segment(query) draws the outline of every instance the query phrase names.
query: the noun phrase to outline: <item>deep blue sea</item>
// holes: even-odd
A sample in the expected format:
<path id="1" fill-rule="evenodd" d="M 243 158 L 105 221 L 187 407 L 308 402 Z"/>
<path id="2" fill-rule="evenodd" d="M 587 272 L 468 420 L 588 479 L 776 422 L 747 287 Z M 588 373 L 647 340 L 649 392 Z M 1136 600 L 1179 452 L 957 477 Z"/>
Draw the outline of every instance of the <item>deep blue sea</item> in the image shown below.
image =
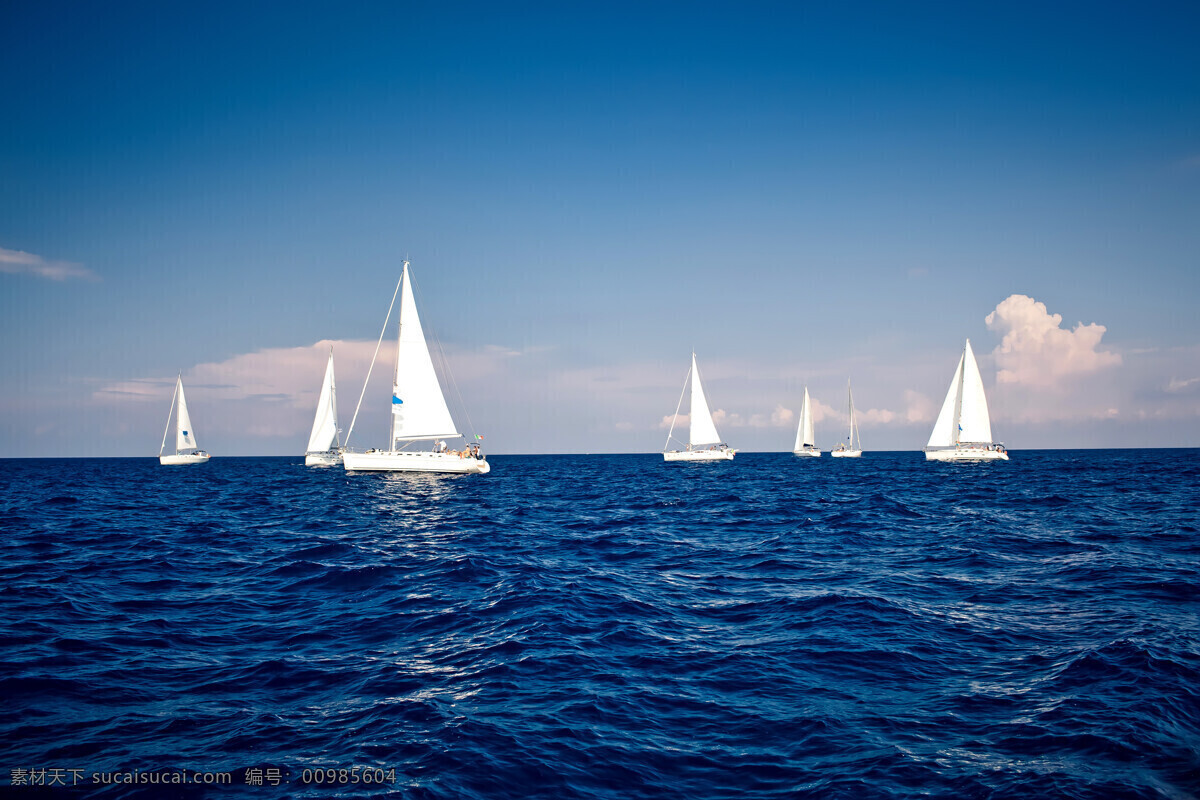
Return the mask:
<path id="1" fill-rule="evenodd" d="M 0 786 L 57 779 L 77 787 L 34 790 L 28 796 L 170 797 L 677 798 L 1196 798 L 1200 788 L 1200 456 L 1198 450 L 1016 451 L 1008 464 L 927 464 L 919 453 L 867 453 L 860 461 L 745 453 L 729 464 L 665 464 L 658 455 L 491 457 L 491 475 L 454 477 L 356 474 L 304 467 L 301 458 L 217 458 L 204 466 L 161 468 L 155 459 L 2 460 L 0 471 Z M 150 785 L 175 771 L 229 773 L 228 787 Z"/>

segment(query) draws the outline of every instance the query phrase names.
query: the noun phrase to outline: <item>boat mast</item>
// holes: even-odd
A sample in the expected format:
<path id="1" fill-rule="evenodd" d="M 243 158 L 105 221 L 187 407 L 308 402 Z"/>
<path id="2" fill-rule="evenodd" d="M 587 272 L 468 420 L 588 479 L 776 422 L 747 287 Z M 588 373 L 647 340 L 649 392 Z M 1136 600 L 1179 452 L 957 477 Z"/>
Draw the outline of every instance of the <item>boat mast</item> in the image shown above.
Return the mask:
<path id="1" fill-rule="evenodd" d="M 848 399 L 848 413 L 849 417 L 848 436 L 848 445 L 850 449 L 854 449 L 854 413 L 850 381 L 849 378 L 847 383 Z"/>
<path id="2" fill-rule="evenodd" d="M 375 362 L 386 330 L 395 301 L 400 289 L 403 278 L 403 272 L 401 278 L 398 282 L 392 298 L 370 366 L 354 413 L 350 427 L 347 432 L 347 440 L 344 447 L 348 447 L 349 440 L 352 433 L 371 374 Z M 404 264 L 406 268 L 409 262 L 405 260 Z"/>
<path id="3" fill-rule="evenodd" d="M 400 356 L 400 342 L 404 325 L 403 312 L 403 301 L 398 316 L 397 341 L 397 356 L 394 368 L 392 394 L 394 399 L 399 376 Z M 389 405 L 389 451 L 395 450 L 396 435 L 395 431 L 396 421 L 396 415 L 390 403 Z M 401 282 L 410 281 L 408 269 L 409 262 L 405 259 L 402 273 Z"/>
<path id="4" fill-rule="evenodd" d="M 171 416 L 174 410 L 175 403 L 181 381 L 181 373 L 179 373 L 175 389 L 169 409 L 168 418 L 164 431 L 162 443 L 160 446 L 160 456 L 161 456 L 165 447 L 165 443 L 170 426 Z"/>
<path id="5" fill-rule="evenodd" d="M 958 379 L 957 383 L 954 415 L 952 432 L 954 445 L 957 447 L 960 442 L 962 425 L 961 424 L 961 416 L 964 381 L 966 369 L 966 347 L 960 361 L 961 368 L 957 375 Z M 966 343 L 969 347 L 969 338 Z"/>
<path id="6" fill-rule="evenodd" d="M 330 374 L 330 400 L 335 431 L 335 439 L 337 442 L 338 450 L 341 450 L 340 433 L 341 432 L 337 425 L 336 388 L 335 374 Z M 333 347 L 331 344 L 330 349 L 330 355 L 329 359 L 331 363 L 333 359 Z"/>

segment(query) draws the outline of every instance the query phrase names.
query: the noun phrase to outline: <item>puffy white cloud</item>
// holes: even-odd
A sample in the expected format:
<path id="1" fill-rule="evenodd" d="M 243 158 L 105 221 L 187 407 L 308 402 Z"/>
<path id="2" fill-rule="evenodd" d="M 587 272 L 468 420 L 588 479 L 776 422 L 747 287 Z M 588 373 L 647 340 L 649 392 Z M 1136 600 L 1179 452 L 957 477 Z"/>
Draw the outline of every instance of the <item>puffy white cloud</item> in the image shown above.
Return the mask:
<path id="1" fill-rule="evenodd" d="M 95 273 L 79 264 L 71 262 L 48 260 L 40 256 L 22 251 L 8 249 L 0 247 L 0 273 L 19 274 L 28 274 L 60 282 L 73 278 L 95 281 L 100 279 Z"/>
<path id="2" fill-rule="evenodd" d="M 775 426 L 786 426 L 792 424 L 795 417 L 794 412 L 779 403 L 770 415 L 770 425 Z"/>
<path id="3" fill-rule="evenodd" d="M 1107 327 L 1094 323 L 1086 325 L 1080 322 L 1071 331 L 1061 327 L 1062 317 L 1058 314 L 1050 314 L 1045 304 L 1025 295 L 1014 294 L 1000 303 L 984 320 L 988 328 L 1003 335 L 1002 341 L 992 352 L 997 368 L 997 383 L 1016 384 L 1034 387 L 1051 387 L 1059 385 L 1063 377 L 1091 374 L 1122 363 L 1121 355 L 1098 349 Z"/>

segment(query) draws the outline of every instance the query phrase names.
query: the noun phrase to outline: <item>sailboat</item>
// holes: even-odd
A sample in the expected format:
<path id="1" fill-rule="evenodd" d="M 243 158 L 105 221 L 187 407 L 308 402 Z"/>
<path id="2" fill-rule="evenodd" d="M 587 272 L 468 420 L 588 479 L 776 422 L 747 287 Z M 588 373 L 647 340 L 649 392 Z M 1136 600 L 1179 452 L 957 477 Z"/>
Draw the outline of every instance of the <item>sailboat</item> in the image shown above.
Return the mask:
<path id="1" fill-rule="evenodd" d="M 331 347 L 313 424 L 305 455 L 305 466 L 335 466 L 341 462 L 341 449 L 337 419 L 333 351 Z M 335 440 L 338 446 L 334 449 Z"/>
<path id="2" fill-rule="evenodd" d="M 181 375 L 177 378 L 177 382 L 169 413 L 159 454 L 160 465 L 179 465 L 205 463 L 211 459 L 207 452 L 197 448 L 195 435 L 187 408 Z M 176 421 L 176 446 L 174 454 L 163 454 L 173 411 Z"/>
<path id="3" fill-rule="evenodd" d="M 794 456 L 805 457 L 820 457 L 821 451 L 815 444 L 814 426 L 809 393 L 805 386 L 800 417 L 793 452 Z"/>
<path id="4" fill-rule="evenodd" d="M 401 299 L 399 316 L 397 356 L 391 395 L 390 431 L 387 447 L 359 453 L 347 449 L 343 451 L 342 463 L 347 471 L 400 471 L 473 474 L 487 474 L 491 469 L 477 444 L 464 445 L 462 450 L 449 450 L 445 440 L 462 437 L 452 419 L 436 374 L 416 307 L 411 281 L 408 261 L 404 261 L 402 273 L 393 296 L 379 341 L 347 437 L 349 441 L 391 313 L 398 293 Z M 432 450 L 409 449 L 418 442 L 433 442 Z"/>
<path id="5" fill-rule="evenodd" d="M 688 375 L 685 379 L 684 390 L 686 390 L 689 379 L 691 386 L 689 437 L 685 450 L 668 450 L 682 403 L 683 390 L 668 435 L 663 454 L 665 461 L 705 461 L 732 460 L 736 451 L 723 443 L 716 429 L 703 389 L 698 370 L 694 351 Z"/>
<path id="6" fill-rule="evenodd" d="M 1008 460 L 1009 456 L 1001 443 L 993 443 L 989 416 L 982 379 L 969 340 L 967 340 L 933 430 L 924 451 L 927 460 L 952 461 Z"/>
<path id="7" fill-rule="evenodd" d="M 840 444 L 829 453 L 833 457 L 851 457 L 856 458 L 862 456 L 861 441 L 857 426 L 850 383 L 848 379 L 847 389 L 848 395 L 849 425 L 847 442 Z"/>

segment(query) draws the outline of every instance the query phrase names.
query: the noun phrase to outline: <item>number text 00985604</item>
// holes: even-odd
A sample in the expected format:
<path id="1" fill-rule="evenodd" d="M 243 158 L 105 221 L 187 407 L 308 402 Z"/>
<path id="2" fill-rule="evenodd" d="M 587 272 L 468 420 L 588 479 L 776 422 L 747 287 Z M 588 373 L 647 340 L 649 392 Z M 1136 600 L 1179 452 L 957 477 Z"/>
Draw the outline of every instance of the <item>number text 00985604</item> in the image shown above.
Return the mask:
<path id="1" fill-rule="evenodd" d="M 366 767 L 356 767 L 350 768 L 306 768 L 301 771 L 300 777 L 303 784 L 374 784 L 395 783 L 396 777 L 395 768 Z"/>

